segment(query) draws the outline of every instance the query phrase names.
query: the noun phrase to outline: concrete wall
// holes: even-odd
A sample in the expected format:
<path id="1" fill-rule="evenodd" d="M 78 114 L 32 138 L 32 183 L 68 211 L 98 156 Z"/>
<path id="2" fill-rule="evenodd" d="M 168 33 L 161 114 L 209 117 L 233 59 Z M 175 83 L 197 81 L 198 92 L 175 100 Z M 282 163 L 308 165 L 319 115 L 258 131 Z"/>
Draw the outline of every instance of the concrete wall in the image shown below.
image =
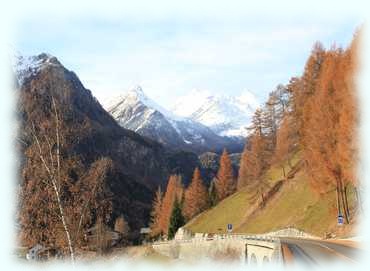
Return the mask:
<path id="1" fill-rule="evenodd" d="M 261 239 L 248 239 L 244 236 L 227 235 L 229 236 L 215 236 L 211 238 L 204 237 L 200 238 L 194 238 L 190 240 L 175 240 L 167 242 L 155 243 L 153 244 L 153 248 L 158 252 L 162 254 L 173 258 L 193 260 L 198 260 L 203 258 L 220 259 L 228 259 L 230 258 L 238 260 L 242 263 L 252 263 L 254 258 L 259 266 L 264 261 L 281 261 L 281 249 L 279 240 L 271 238 Z"/>
<path id="2" fill-rule="evenodd" d="M 280 230 L 273 232 L 271 232 L 264 234 L 264 236 L 269 235 L 267 236 L 285 237 L 305 238 L 312 239 L 319 239 L 319 237 L 315 236 L 312 235 L 302 231 L 295 228 L 287 228 L 285 229 Z"/>
<path id="3" fill-rule="evenodd" d="M 153 248 L 158 252 L 164 255 L 174 258 L 194 260 L 205 258 L 220 259 L 229 257 L 240 260 L 243 263 L 257 263 L 259 266 L 265 262 L 282 262 L 282 257 L 281 246 L 279 237 L 318 238 L 302 231 L 292 228 L 283 229 L 278 231 L 264 234 L 253 235 L 235 234 L 219 234 L 193 233 L 187 230 L 180 228 L 174 240 L 166 242 L 159 242 L 153 243 Z"/>

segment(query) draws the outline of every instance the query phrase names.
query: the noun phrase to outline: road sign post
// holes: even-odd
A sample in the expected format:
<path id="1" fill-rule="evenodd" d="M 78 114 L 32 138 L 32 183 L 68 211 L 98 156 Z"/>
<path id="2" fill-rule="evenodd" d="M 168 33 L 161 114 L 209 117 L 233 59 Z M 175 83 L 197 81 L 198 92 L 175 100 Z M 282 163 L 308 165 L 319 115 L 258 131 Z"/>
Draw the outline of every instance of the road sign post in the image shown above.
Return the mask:
<path id="1" fill-rule="evenodd" d="M 338 225 L 340 225 L 340 226 L 344 224 L 344 222 L 343 215 L 339 214 L 338 217 Z"/>
<path id="2" fill-rule="evenodd" d="M 227 230 L 230 234 L 232 232 L 233 226 L 232 224 L 227 224 Z"/>

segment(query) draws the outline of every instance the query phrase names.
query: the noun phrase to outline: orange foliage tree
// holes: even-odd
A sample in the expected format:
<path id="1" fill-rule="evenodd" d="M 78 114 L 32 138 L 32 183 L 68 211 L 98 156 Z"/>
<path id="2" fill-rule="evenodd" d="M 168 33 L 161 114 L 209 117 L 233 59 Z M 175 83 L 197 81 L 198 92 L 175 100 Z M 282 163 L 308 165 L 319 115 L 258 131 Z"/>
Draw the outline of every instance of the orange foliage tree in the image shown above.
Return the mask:
<path id="1" fill-rule="evenodd" d="M 260 197 L 262 204 L 265 204 L 265 199 L 264 195 L 266 191 L 269 187 L 267 181 L 262 177 L 266 169 L 265 167 L 266 163 L 265 159 L 266 159 L 264 152 L 265 145 L 262 137 L 255 133 L 250 140 L 249 148 L 245 148 L 242 155 L 241 160 L 239 171 L 238 182 L 238 190 L 246 187 L 249 193 L 249 201 L 256 202 Z"/>
<path id="2" fill-rule="evenodd" d="M 183 190 L 183 188 L 181 182 L 181 177 L 177 175 L 170 175 L 169 179 L 164 197 L 163 196 L 161 211 L 159 218 L 159 227 L 161 232 L 167 235 L 168 233 L 170 218 L 173 209 L 174 203 L 176 199 L 180 201 L 182 200 Z"/>
<path id="3" fill-rule="evenodd" d="M 217 181 L 216 179 L 215 185 L 217 193 L 218 200 L 221 200 L 234 193 L 236 188 L 234 176 L 231 161 L 226 149 L 224 149 L 220 159 L 220 166 L 217 175 Z"/>
<path id="4" fill-rule="evenodd" d="M 160 218 L 162 210 L 162 192 L 160 187 L 158 187 L 158 189 L 156 192 L 155 197 L 153 201 L 151 215 L 151 220 L 150 224 L 151 232 L 151 236 L 156 236 L 162 233 L 162 230 L 160 224 Z"/>
<path id="5" fill-rule="evenodd" d="M 303 152 L 311 177 L 311 183 L 313 188 L 320 193 L 326 193 L 334 189 L 337 194 L 338 213 L 343 215 L 346 222 L 350 223 L 349 210 L 347 199 L 347 190 L 349 182 L 355 184 L 354 168 L 356 164 L 356 153 L 355 134 L 357 125 L 356 102 L 354 91 L 353 74 L 355 67 L 354 55 L 355 49 L 351 48 L 345 51 L 341 49 L 334 48 L 327 51 L 320 50 L 319 62 L 315 50 L 306 65 L 301 92 L 296 92 L 296 102 L 299 102 L 303 109 L 300 113 L 301 124 L 301 143 L 303 147 Z M 316 62 L 311 60 L 315 58 Z"/>
<path id="6" fill-rule="evenodd" d="M 192 218 L 198 214 L 203 211 L 209 206 L 207 189 L 204 185 L 201 176 L 199 168 L 195 168 L 192 180 L 188 188 L 186 189 L 184 203 L 184 208 L 183 212 L 186 219 L 188 220 Z"/>
<path id="7" fill-rule="evenodd" d="M 239 170 L 237 188 L 239 190 L 247 186 L 256 180 L 257 180 L 261 173 L 261 166 L 260 161 L 258 156 L 260 155 L 256 150 L 258 146 L 258 142 L 256 137 L 252 137 L 250 141 L 250 147 L 245 147 L 241 157 L 240 165 Z"/>
<path id="8" fill-rule="evenodd" d="M 292 170 L 291 158 L 293 153 L 297 151 L 299 146 L 298 141 L 297 131 L 295 129 L 294 119 L 289 115 L 287 115 L 283 119 L 277 132 L 276 139 L 276 145 L 274 153 L 273 162 L 281 167 L 283 172 L 283 176 L 286 177 L 286 173 L 285 171 L 284 164 L 286 161 Z"/>

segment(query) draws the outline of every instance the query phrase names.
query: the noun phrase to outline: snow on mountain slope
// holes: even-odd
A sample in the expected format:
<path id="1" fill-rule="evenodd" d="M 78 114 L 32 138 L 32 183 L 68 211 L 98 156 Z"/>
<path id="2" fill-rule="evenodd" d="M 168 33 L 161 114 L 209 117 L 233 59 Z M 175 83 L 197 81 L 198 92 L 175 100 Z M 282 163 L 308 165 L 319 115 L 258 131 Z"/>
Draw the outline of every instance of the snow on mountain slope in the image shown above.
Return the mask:
<path id="1" fill-rule="evenodd" d="M 111 108 L 115 107 L 117 111 L 121 108 L 125 108 L 127 106 L 137 103 L 141 102 L 149 108 L 160 112 L 165 116 L 172 119 L 177 120 L 183 120 L 183 118 L 178 116 L 164 108 L 148 97 L 147 97 L 140 86 L 136 86 L 127 92 L 111 99 L 106 102 L 104 107 L 107 108 Z M 121 101 L 119 102 L 117 104 L 117 101 Z M 119 105 L 121 106 L 116 106 Z"/>
<path id="2" fill-rule="evenodd" d="M 216 133 L 222 136 L 240 136 L 244 137 L 248 135 L 248 132 L 246 128 L 250 123 L 253 113 L 258 106 L 258 103 L 254 95 L 249 92 L 246 92 L 237 97 L 222 95 L 212 95 L 206 91 L 195 90 L 190 92 L 189 94 L 179 98 L 172 110 L 174 113 L 201 123 L 211 128 Z"/>
<path id="3" fill-rule="evenodd" d="M 210 91 L 205 90 L 199 91 L 201 90 L 192 90 L 186 95 L 179 97 L 173 106 L 171 111 L 180 116 L 186 117 L 190 117 L 192 113 L 196 111 L 206 102 L 209 97 L 213 97 Z"/>
<path id="4" fill-rule="evenodd" d="M 179 117 L 159 105 L 145 95 L 141 87 L 137 86 L 126 93 L 115 98 L 105 104 L 106 109 L 116 120 L 122 127 L 132 130 L 140 134 L 151 138 L 165 145 L 178 149 L 184 149 L 198 152 L 208 150 L 219 150 L 225 147 L 238 147 L 241 142 L 234 139 L 219 136 L 209 128 L 202 124 L 185 117 Z"/>
<path id="5" fill-rule="evenodd" d="M 22 85 L 24 81 L 32 76 L 37 74 L 40 70 L 50 65 L 61 66 L 61 63 L 57 59 L 57 58 L 49 54 L 44 53 L 37 55 L 33 56 L 29 56 L 15 55 L 13 62 L 13 69 L 16 75 L 17 80 L 19 85 Z"/>

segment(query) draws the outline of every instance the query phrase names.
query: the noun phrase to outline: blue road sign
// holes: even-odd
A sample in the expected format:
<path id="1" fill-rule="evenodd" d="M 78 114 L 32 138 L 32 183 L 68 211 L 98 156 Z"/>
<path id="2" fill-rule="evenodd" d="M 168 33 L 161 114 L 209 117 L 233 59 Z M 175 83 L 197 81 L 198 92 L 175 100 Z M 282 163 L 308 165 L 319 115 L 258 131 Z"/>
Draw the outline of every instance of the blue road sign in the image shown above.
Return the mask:
<path id="1" fill-rule="evenodd" d="M 338 223 L 339 225 L 343 225 L 344 223 L 343 215 L 338 215 Z"/>
<path id="2" fill-rule="evenodd" d="M 227 228 L 228 232 L 231 232 L 233 227 L 232 224 L 227 224 Z"/>

